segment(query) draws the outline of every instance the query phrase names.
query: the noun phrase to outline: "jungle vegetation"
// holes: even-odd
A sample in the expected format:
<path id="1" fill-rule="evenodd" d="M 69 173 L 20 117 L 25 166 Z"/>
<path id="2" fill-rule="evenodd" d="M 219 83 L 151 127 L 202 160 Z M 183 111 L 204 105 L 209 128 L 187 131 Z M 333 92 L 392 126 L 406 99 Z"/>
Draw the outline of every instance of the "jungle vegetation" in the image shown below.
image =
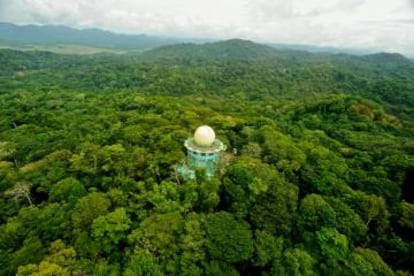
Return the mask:
<path id="1" fill-rule="evenodd" d="M 384 53 L 359 57 L 347 55 L 278 50 L 239 39 L 202 45 L 184 44 L 163 47 L 141 53 L 86 55 L 64 55 L 35 51 L 0 50 L 0 275 L 374 275 L 411 275 L 414 268 L 414 63 L 401 55 Z M 201 124 L 211 125 L 228 148 L 215 178 L 207 179 L 200 172 L 195 180 L 182 179 L 174 169 L 185 157 L 183 142 Z"/>

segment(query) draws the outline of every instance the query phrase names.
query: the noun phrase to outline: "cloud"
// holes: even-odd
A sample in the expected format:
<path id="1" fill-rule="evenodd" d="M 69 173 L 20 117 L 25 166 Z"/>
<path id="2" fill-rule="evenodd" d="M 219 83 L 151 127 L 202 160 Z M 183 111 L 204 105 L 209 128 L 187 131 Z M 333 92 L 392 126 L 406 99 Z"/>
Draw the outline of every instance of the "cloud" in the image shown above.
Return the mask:
<path id="1" fill-rule="evenodd" d="M 405 0 L 388 1 L 368 0 L 356 0 L 342 1 L 338 0 L 328 1 L 315 0 L 311 1 L 251 1 L 251 12 L 250 22 L 251 30 L 261 30 L 252 32 L 256 39 L 271 41 L 296 43 L 340 47 L 355 47 L 400 52 L 414 56 L 414 38 L 411 34 L 413 29 L 414 9 L 411 1 Z"/>
<path id="2" fill-rule="evenodd" d="M 264 42 L 295 43 L 342 47 L 359 47 L 401 52 L 414 56 L 414 39 L 412 34 L 414 15 L 414 0 L 330 0 L 221 0 L 154 0 L 150 1 L 138 0 L 73 0 L 69 1 L 47 0 L 0 0 L 0 21 L 12 22 L 22 24 L 32 23 L 43 24 L 59 24 L 77 27 L 96 27 L 114 31 L 129 33 L 147 33 L 168 35 L 225 38 L 238 37 L 254 39 Z"/>

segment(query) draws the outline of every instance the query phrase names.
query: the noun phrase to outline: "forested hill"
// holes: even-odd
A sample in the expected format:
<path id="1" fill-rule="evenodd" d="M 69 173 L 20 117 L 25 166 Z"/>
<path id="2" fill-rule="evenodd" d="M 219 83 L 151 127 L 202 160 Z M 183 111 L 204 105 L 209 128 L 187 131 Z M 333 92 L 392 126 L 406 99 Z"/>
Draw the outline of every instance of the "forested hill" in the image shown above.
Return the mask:
<path id="1" fill-rule="evenodd" d="M 249 40 L 237 39 L 231 39 L 222 41 L 200 44 L 186 43 L 162 46 L 151 50 L 145 53 L 144 56 L 149 59 L 175 59 L 179 60 L 188 59 L 201 59 L 213 61 L 224 60 L 224 61 L 233 60 L 250 60 L 277 59 L 292 62 L 312 62 L 330 59 L 337 61 L 347 58 L 356 62 L 356 60 L 386 65 L 387 64 L 402 65 L 409 63 L 409 59 L 398 53 L 380 53 L 365 55 L 333 54 L 329 52 L 317 53 L 299 50 L 285 49 L 276 49 L 264 44 L 259 44 Z"/>
<path id="2" fill-rule="evenodd" d="M 164 46 L 151 50 L 142 55 L 144 59 L 151 60 L 166 60 L 182 62 L 196 60 L 201 60 L 213 62 L 241 60 L 247 61 L 258 60 L 269 58 L 273 59 L 277 57 L 277 53 L 281 53 L 284 51 L 275 49 L 265 45 L 255 43 L 251 41 L 238 39 L 231 39 L 233 40 L 228 40 L 210 43 L 206 43 L 201 45 L 189 43 Z M 297 53 L 301 53 L 298 50 Z"/>
<path id="3" fill-rule="evenodd" d="M 391 109 L 407 117 L 414 116 L 413 108 L 414 102 L 413 88 L 414 76 L 414 62 L 398 54 L 382 53 L 364 56 L 356 56 L 341 54 L 315 53 L 287 50 L 280 50 L 248 41 L 235 39 L 225 41 L 200 45 L 192 44 L 181 44 L 157 48 L 140 54 L 134 53 L 119 55 L 98 55 L 81 57 L 66 55 L 60 55 L 44 52 L 22 52 L 10 50 L 0 51 L 0 58 L 5 66 L 0 67 L 0 74 L 4 76 L 16 76 L 26 83 L 31 81 L 40 82 L 44 87 L 57 86 L 67 89 L 85 89 L 99 92 L 115 89 L 125 89 L 137 87 L 144 92 L 160 94 L 187 95 L 197 92 L 212 94 L 227 94 L 242 93 L 251 98 L 261 98 L 272 97 L 293 98 L 318 94 L 349 93 L 366 97 L 385 104 Z M 154 80 L 155 75 L 161 76 Z"/>
<path id="4" fill-rule="evenodd" d="M 162 47 L 145 52 L 116 55 L 61 55 L 45 52 L 0 50 L 0 275 L 307 275 L 413 275 L 414 258 L 414 64 L 401 55 L 384 53 L 359 57 L 275 49 L 243 40 L 231 40 L 201 45 L 183 44 Z M 184 142 L 197 127 L 204 124 L 211 125 L 229 150 L 223 154 L 215 177 L 207 179 L 202 169 L 197 171 L 195 180 L 184 180 L 177 172 L 177 165 L 185 161 Z"/>

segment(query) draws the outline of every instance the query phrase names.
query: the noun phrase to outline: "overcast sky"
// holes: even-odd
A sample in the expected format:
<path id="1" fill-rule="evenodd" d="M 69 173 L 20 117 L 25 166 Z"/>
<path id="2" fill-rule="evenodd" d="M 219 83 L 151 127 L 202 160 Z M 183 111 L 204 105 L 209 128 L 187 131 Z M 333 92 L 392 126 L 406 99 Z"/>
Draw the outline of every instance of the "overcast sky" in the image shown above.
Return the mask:
<path id="1" fill-rule="evenodd" d="M 130 33 L 140 33 L 225 39 L 237 37 L 263 42 L 287 43 L 354 48 L 371 48 L 393 52 L 400 52 L 414 57 L 414 0 L 205 0 L 66 0 L 0 0 L 0 21 L 21 24 L 33 23 L 40 24 L 61 24 L 80 28 L 96 27 L 117 32 Z"/>

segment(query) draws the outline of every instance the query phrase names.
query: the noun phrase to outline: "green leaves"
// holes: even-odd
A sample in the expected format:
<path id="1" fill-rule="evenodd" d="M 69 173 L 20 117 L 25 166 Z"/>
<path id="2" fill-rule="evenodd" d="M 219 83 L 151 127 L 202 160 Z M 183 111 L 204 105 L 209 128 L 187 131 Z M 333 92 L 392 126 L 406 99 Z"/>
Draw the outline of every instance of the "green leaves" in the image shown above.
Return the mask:
<path id="1" fill-rule="evenodd" d="M 111 204 L 109 200 L 105 195 L 105 194 L 93 192 L 82 198 L 78 201 L 75 207 L 73 212 L 72 219 L 75 231 L 79 231 L 88 229 L 91 225 L 94 219 L 101 215 L 107 213 L 107 209 L 109 208 Z"/>
<path id="2" fill-rule="evenodd" d="M 250 43 L 233 41 L 217 45 L 168 47 L 140 55 L 76 57 L 1 50 L 3 76 L 0 83 L 0 275 L 13 275 L 17 272 L 22 275 L 245 275 L 393 275 L 389 265 L 396 269 L 410 267 L 412 261 L 413 211 L 409 190 L 413 163 L 413 66 L 406 60 L 402 68 L 395 57 L 373 57 L 327 56 L 285 51 L 273 56 L 269 51 Z M 173 170 L 186 155 L 183 143 L 200 124 L 211 124 L 229 149 L 220 160 L 218 173 L 212 179 L 184 180 Z M 244 57 L 255 53 L 263 58 Z"/>
<path id="3" fill-rule="evenodd" d="M 52 275 L 67 276 L 71 275 L 76 270 L 75 263 L 76 253 L 73 247 L 67 247 L 61 240 L 57 240 L 51 244 L 49 249 L 49 253 L 38 265 L 34 264 L 30 264 L 23 266 L 18 267 L 17 276 L 27 276 L 31 275 L 33 276 Z"/>
<path id="4" fill-rule="evenodd" d="M 235 219 L 231 214 L 224 212 L 220 212 L 207 216 L 205 228 L 206 230 L 206 247 L 211 258 L 231 263 L 239 262 L 250 258 L 253 252 L 253 243 L 251 231 L 246 223 L 242 221 L 240 222 Z"/>
<path id="5" fill-rule="evenodd" d="M 401 211 L 401 216 L 398 222 L 401 226 L 406 227 L 410 229 L 414 230 L 414 204 L 411 204 L 406 202 L 402 202 L 400 205 Z"/>
<path id="6" fill-rule="evenodd" d="M 315 266 L 315 261 L 310 254 L 306 251 L 298 248 L 288 249 L 283 254 L 282 264 L 280 268 L 274 268 L 275 272 L 282 271 L 287 275 L 301 275 L 305 276 L 315 275 L 315 271 L 314 264 Z"/>
<path id="7" fill-rule="evenodd" d="M 324 200 L 322 196 L 315 194 L 308 195 L 301 201 L 299 209 L 299 219 L 298 221 L 299 231 L 306 231 L 313 232 L 318 230 L 324 227 L 335 227 L 336 221 L 336 214 L 333 208 Z"/>
<path id="8" fill-rule="evenodd" d="M 51 202 L 60 201 L 64 201 L 74 203 L 80 198 L 87 194 L 85 187 L 76 179 L 74 178 L 67 178 L 65 179 L 60 181 L 54 185 L 52 187 L 49 193 L 50 200 Z"/>
<path id="9" fill-rule="evenodd" d="M 114 211 L 103 216 L 100 216 L 93 221 L 92 228 L 92 237 L 96 239 L 99 244 L 104 252 L 109 253 L 117 247 L 117 246 L 122 240 L 126 241 L 127 237 L 127 232 L 130 227 L 131 221 L 127 215 L 125 208 L 119 208 Z"/>
<path id="10" fill-rule="evenodd" d="M 177 212 L 171 212 L 173 213 L 159 214 L 155 214 L 142 221 L 139 227 L 131 232 L 128 238 L 130 244 L 146 250 L 157 256 L 164 260 L 171 259 L 176 254 L 177 254 L 180 247 L 180 236 L 183 231 L 184 221 L 182 216 Z"/>
<path id="11" fill-rule="evenodd" d="M 283 243 L 283 239 L 279 237 L 274 236 L 265 231 L 256 230 L 255 234 L 254 247 L 254 262 L 256 266 L 263 267 L 271 263 L 271 262 L 275 262 L 279 261 L 282 255 Z"/>
<path id="12" fill-rule="evenodd" d="M 260 178 L 254 177 L 256 178 L 253 178 L 252 182 L 248 184 L 249 191 L 250 190 L 253 194 L 254 195 L 258 195 L 267 191 L 268 187 Z"/>
<path id="13" fill-rule="evenodd" d="M 0 141 L 0 161 L 1 161 L 13 155 L 16 151 L 16 144 L 11 142 L 4 141 Z"/>
<path id="14" fill-rule="evenodd" d="M 143 276 L 147 275 L 160 276 L 164 275 L 162 272 L 162 267 L 158 263 L 155 257 L 154 257 L 146 251 L 142 249 L 135 249 L 133 254 L 126 265 L 123 275 L 128 276 Z"/>
<path id="15" fill-rule="evenodd" d="M 355 249 L 355 253 L 359 255 L 365 260 L 364 264 L 368 263 L 372 266 L 373 275 L 384 275 L 382 276 L 390 275 L 394 275 L 394 273 L 389 266 L 385 263 L 377 252 L 371 249 L 367 249 L 359 247 Z"/>
<path id="16" fill-rule="evenodd" d="M 323 227 L 320 231 L 316 232 L 316 240 L 318 241 L 321 252 L 321 257 L 328 261 L 331 260 L 338 260 L 346 258 L 349 250 L 348 247 L 348 242 L 345 235 L 340 234 L 333 228 L 327 228 Z"/>

